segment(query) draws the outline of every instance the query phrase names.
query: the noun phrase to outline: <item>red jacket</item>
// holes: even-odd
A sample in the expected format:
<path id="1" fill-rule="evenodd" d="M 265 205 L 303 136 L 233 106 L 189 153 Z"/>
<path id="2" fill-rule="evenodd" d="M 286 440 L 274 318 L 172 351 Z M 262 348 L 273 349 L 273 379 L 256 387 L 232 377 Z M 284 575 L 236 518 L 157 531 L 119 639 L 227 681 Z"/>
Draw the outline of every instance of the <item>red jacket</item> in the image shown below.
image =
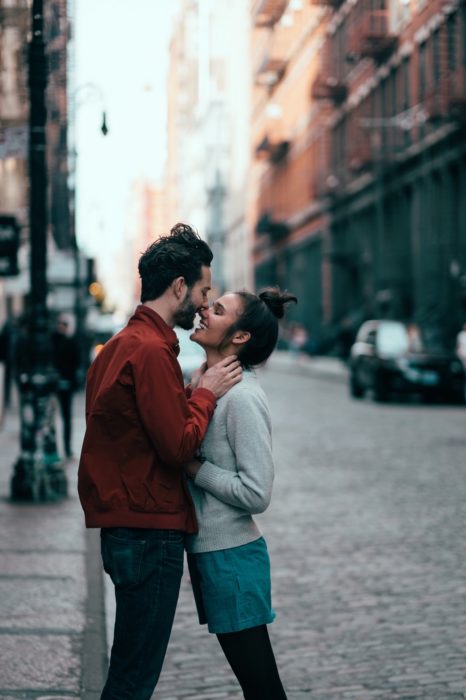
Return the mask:
<path id="1" fill-rule="evenodd" d="M 196 532 L 197 525 L 193 506 L 185 484 L 183 466 L 198 448 L 205 434 L 216 404 L 214 394 L 206 389 L 195 389 L 188 400 L 183 384 L 182 372 L 177 360 L 179 349 L 176 335 L 160 316 L 146 306 L 140 305 L 126 327 L 106 344 L 89 369 L 86 390 L 86 428 L 78 474 L 78 491 L 88 527 L 135 527 L 161 529 L 170 528 Z"/>

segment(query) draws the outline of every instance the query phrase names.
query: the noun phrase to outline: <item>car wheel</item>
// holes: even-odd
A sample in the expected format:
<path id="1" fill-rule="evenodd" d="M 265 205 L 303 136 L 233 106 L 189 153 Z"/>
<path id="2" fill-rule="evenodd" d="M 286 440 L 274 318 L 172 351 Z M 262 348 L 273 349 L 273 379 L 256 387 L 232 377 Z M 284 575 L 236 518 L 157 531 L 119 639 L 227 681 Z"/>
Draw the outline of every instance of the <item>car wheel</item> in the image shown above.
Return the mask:
<path id="1" fill-rule="evenodd" d="M 350 395 L 354 398 L 362 398 L 364 395 L 364 390 L 357 381 L 354 375 L 351 375 L 350 380 Z"/>
<path id="2" fill-rule="evenodd" d="M 463 390 L 461 391 L 456 391 L 451 393 L 447 396 L 447 400 L 451 403 L 457 405 L 462 405 L 466 403 L 466 399 L 464 391 Z"/>
<path id="3" fill-rule="evenodd" d="M 377 379 L 374 389 L 374 397 L 376 401 L 380 403 L 384 403 L 388 401 L 389 397 L 389 388 L 386 382 L 381 379 Z"/>

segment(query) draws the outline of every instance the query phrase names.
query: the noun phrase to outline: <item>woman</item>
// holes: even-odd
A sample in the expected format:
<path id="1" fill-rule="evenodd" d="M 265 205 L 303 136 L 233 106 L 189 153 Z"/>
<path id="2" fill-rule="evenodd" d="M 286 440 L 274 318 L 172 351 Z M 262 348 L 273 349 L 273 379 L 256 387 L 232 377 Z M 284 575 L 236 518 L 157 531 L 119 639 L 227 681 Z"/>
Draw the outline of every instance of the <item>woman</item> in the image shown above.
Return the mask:
<path id="1" fill-rule="evenodd" d="M 205 349 L 208 368 L 228 355 L 236 354 L 244 369 L 242 381 L 220 399 L 202 445 L 202 454 L 186 466 L 190 488 L 198 516 L 199 534 L 187 537 L 188 562 L 200 623 L 207 623 L 209 631 L 216 634 L 247 700 L 284 700 L 286 696 L 279 676 L 266 625 L 274 620 L 275 614 L 271 606 L 270 565 L 266 544 L 251 514 L 265 511 L 270 502 L 273 478 L 273 463 L 271 449 L 271 424 L 265 395 L 252 368 L 264 362 L 274 350 L 278 334 L 278 318 L 283 317 L 285 304 L 297 298 L 276 289 L 269 289 L 257 296 L 246 292 L 230 293 L 218 298 L 190 338 Z"/>

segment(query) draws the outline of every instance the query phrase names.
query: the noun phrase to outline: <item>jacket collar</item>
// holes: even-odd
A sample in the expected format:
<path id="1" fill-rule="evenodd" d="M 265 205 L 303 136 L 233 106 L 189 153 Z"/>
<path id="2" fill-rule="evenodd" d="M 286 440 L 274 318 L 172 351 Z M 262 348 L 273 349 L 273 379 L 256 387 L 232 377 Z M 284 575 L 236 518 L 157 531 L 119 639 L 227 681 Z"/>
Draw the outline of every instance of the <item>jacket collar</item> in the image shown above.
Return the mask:
<path id="1" fill-rule="evenodd" d="M 137 305 L 137 307 L 133 315 L 129 320 L 128 325 L 137 322 L 141 322 L 152 327 L 158 331 L 158 332 L 174 351 L 178 355 L 180 350 L 179 346 L 179 342 L 175 332 L 162 318 L 159 314 L 144 304 Z"/>

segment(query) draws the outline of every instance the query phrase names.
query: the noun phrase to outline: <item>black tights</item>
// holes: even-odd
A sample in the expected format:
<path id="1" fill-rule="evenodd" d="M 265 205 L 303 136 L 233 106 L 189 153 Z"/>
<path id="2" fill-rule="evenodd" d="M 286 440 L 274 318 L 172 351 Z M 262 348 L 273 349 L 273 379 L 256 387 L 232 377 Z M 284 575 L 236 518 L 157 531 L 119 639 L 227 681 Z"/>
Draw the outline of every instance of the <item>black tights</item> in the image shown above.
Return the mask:
<path id="1" fill-rule="evenodd" d="M 225 655 L 241 686 L 245 700 L 286 700 L 286 695 L 280 679 L 274 655 L 266 626 L 263 625 L 232 633 L 218 634 L 217 637 Z"/>

